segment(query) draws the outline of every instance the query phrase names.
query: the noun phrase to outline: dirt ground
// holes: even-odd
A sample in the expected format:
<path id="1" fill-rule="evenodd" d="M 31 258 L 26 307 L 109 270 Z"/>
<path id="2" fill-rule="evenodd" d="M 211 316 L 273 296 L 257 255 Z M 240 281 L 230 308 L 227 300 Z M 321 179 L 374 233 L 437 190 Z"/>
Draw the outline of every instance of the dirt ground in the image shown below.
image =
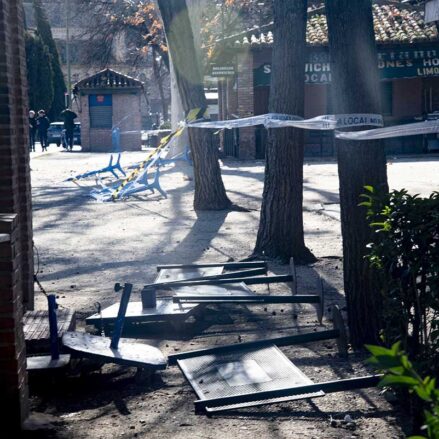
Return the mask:
<path id="1" fill-rule="evenodd" d="M 39 278 L 48 292 L 58 293 L 60 306 L 76 309 L 79 330 L 83 330 L 85 317 L 96 312 L 95 302 L 100 302 L 104 307 L 119 301 L 113 289 L 114 282 L 131 282 L 135 285 L 134 301 L 143 285 L 154 280 L 157 264 L 239 260 L 251 254 L 256 236 L 263 183 L 264 163 L 227 161 L 222 166 L 224 181 L 229 195 L 234 203 L 247 208 L 249 212 L 194 212 L 192 208 L 193 186 L 190 166 L 182 162 L 165 168 L 161 178 L 162 187 L 168 192 L 167 200 L 157 194 L 141 195 L 123 202 L 100 204 L 87 197 L 93 180 L 81 182 L 79 187 L 64 180 L 71 175 L 104 166 L 109 158 L 103 154 L 57 152 L 33 155 L 31 160 L 34 216 L 34 239 L 39 255 Z M 255 438 L 404 438 L 400 425 L 405 425 L 405 417 L 375 389 L 331 394 L 324 397 L 230 412 L 209 417 L 194 414 L 193 405 L 196 396 L 177 367 L 171 367 L 149 379 L 136 373 L 137 369 L 108 365 L 101 367 L 89 361 L 75 364 L 68 373 L 57 376 L 30 376 L 31 407 L 38 425 L 42 423 L 46 429 L 27 433 L 29 437 L 78 438 Z M 209 346 L 319 329 L 314 307 L 310 305 L 283 305 L 253 306 L 207 306 L 204 321 L 198 322 L 189 320 L 183 330 L 177 332 L 163 326 L 150 327 L 131 335 L 138 341 L 158 346 L 165 354 Z M 299 293 L 317 293 L 319 275 L 323 278 L 326 304 L 323 327 L 331 327 L 329 310 L 334 302 L 344 307 L 342 274 L 340 224 L 338 220 L 338 186 L 336 165 L 332 162 L 310 162 L 305 165 L 304 215 L 306 243 L 318 259 L 316 264 L 298 267 Z M 364 356 L 352 353 L 347 360 L 339 358 L 334 341 L 282 348 L 284 353 L 314 381 L 357 376 L 372 372 L 364 366 Z M 438 158 L 391 160 L 388 167 L 390 186 L 426 195 L 439 186 Z M 124 153 L 122 165 L 127 166 L 141 160 L 146 153 Z M 287 266 L 270 263 L 270 272 L 278 274 L 287 272 Z M 36 292 L 36 309 L 46 309 L 45 296 Z M 288 285 L 276 285 L 270 293 L 289 294 Z M 341 422 L 348 414 L 355 423 L 349 426 Z"/>

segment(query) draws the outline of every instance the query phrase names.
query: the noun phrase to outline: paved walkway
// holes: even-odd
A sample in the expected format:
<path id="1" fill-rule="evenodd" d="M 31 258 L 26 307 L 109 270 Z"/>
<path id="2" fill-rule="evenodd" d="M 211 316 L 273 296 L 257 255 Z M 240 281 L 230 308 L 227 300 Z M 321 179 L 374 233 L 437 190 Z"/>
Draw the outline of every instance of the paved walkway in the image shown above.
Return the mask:
<path id="1" fill-rule="evenodd" d="M 144 284 L 154 280 L 156 264 L 236 260 L 246 257 L 251 253 L 256 238 L 263 185 L 264 167 L 262 162 L 226 161 L 222 168 L 226 189 L 233 202 L 247 208 L 249 212 L 193 212 L 193 171 L 185 162 L 165 168 L 160 182 L 170 197 L 142 194 L 127 201 L 100 204 L 87 197 L 94 180 L 80 182 L 81 188 L 64 180 L 71 175 L 102 167 L 108 163 L 108 154 L 99 154 L 58 152 L 52 148 L 50 152 L 31 158 L 34 217 L 34 239 L 39 252 L 40 279 L 47 291 L 57 293 L 60 306 L 76 309 L 80 327 L 85 317 L 96 312 L 95 301 L 105 307 L 118 301 L 121 295 L 113 290 L 113 283 L 131 281 L 134 285 L 133 298 L 139 299 L 138 292 Z M 104 437 L 193 438 L 251 439 L 256 438 L 352 438 L 403 438 L 399 426 L 403 419 L 395 419 L 395 413 L 376 389 L 339 393 L 308 401 L 302 401 L 208 418 L 194 415 L 192 402 L 196 397 L 176 367 L 169 367 L 149 384 L 135 379 L 133 370 L 106 365 L 101 373 L 89 373 L 66 381 L 33 401 L 35 408 L 57 416 L 59 437 L 96 439 Z M 318 263 L 308 267 L 298 267 L 298 284 L 300 293 L 316 293 L 318 286 L 316 272 L 324 278 L 326 309 L 334 303 L 343 304 L 340 222 L 317 211 L 316 206 L 332 206 L 338 203 L 337 164 L 314 162 L 305 165 L 304 198 L 305 242 L 319 259 Z M 192 335 L 160 333 L 157 337 L 146 335 L 147 341 L 160 348 L 166 355 L 178 351 L 198 349 L 213 345 L 287 334 L 296 331 L 316 330 L 316 315 L 313 306 L 257 306 L 222 307 L 208 311 L 204 328 Z M 369 373 L 361 356 L 351 355 L 347 361 L 337 357 L 334 343 L 285 348 L 286 354 L 310 377 L 324 381 Z M 396 161 L 388 165 L 391 188 L 405 188 L 426 195 L 439 186 L 438 161 L 431 159 Z M 329 416 L 341 421 L 347 413 L 357 422 L 356 432 L 329 426 Z M 123 153 L 122 164 L 126 167 L 145 158 L 145 152 Z M 43 294 L 36 293 L 36 309 L 45 309 L 47 305 Z M 285 273 L 286 267 L 271 263 L 270 270 L 275 273 Z M 271 293 L 286 293 L 286 285 L 271 287 Z M 324 327 L 332 327 L 325 315 Z"/>

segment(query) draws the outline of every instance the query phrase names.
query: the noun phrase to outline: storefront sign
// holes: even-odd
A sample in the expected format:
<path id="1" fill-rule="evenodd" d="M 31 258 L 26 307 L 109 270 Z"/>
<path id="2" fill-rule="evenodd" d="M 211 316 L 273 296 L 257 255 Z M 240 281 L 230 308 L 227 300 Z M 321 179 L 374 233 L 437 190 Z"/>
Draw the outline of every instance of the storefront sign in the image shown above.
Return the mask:
<path id="1" fill-rule="evenodd" d="M 439 49 L 435 48 L 419 49 L 421 48 L 409 48 L 406 50 L 382 50 L 378 52 L 378 66 L 381 78 L 382 79 L 413 78 L 420 77 L 439 76 Z M 331 82 L 331 64 L 327 52 L 314 52 L 309 55 L 309 61 L 305 66 L 305 83 L 316 84 L 323 84 Z M 254 70 L 254 86 L 269 86 L 271 77 L 271 63 L 265 63 Z"/>
<path id="2" fill-rule="evenodd" d="M 235 65 L 231 64 L 211 64 L 210 67 L 210 73 L 209 71 L 210 76 L 215 77 L 227 77 L 234 76 L 236 72 Z"/>

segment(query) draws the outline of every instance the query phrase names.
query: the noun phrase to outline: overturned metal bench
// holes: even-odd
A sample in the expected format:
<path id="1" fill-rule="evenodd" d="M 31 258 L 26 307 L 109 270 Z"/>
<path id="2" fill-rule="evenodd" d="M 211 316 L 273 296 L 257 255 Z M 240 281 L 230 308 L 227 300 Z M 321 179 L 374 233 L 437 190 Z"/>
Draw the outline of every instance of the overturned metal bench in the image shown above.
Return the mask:
<path id="1" fill-rule="evenodd" d="M 315 304 L 316 308 L 317 318 L 321 325 L 324 312 L 324 295 L 322 279 L 319 277 L 319 294 L 298 294 L 296 269 L 293 258 L 290 259 L 290 275 L 287 277 L 271 277 L 265 278 L 268 285 L 280 282 L 291 282 L 291 289 L 287 295 L 257 294 L 247 287 L 252 284 L 252 277 L 240 283 L 230 283 L 225 286 L 217 285 L 203 285 L 177 286 L 171 287 L 175 294 L 173 302 L 183 304 L 239 304 L 251 305 L 270 304 Z"/>
<path id="2" fill-rule="evenodd" d="M 267 270 L 267 265 L 265 261 L 171 265 L 161 265 L 157 267 L 158 275 L 153 284 L 145 285 L 141 293 L 141 302 L 129 302 L 127 310 L 126 319 L 128 323 L 137 323 L 166 322 L 176 329 L 180 329 L 183 323 L 191 316 L 198 318 L 202 317 L 205 305 L 209 304 L 235 303 L 248 305 L 255 304 L 299 304 L 310 303 L 316 305 L 317 319 L 321 323 L 323 317 L 324 305 L 323 286 L 317 295 L 297 295 L 296 271 L 293 259 L 290 261 L 290 275 L 266 276 Z M 262 295 L 254 293 L 249 287 L 250 285 L 280 283 L 291 282 L 291 292 L 287 295 Z M 96 326 L 110 325 L 114 323 L 117 315 L 117 303 L 87 318 L 85 323 Z M 157 298 L 157 290 L 168 289 L 172 291 L 175 296 Z M 223 272 L 224 269 L 236 271 Z M 116 291 L 120 288 L 116 284 Z"/>
<path id="3" fill-rule="evenodd" d="M 237 275 L 240 281 L 246 276 L 252 276 L 266 273 L 266 263 L 240 263 L 226 264 L 209 264 L 169 266 L 159 266 L 157 276 L 153 284 L 145 285 L 141 292 L 141 301 L 133 301 L 128 303 L 126 314 L 126 323 L 131 324 L 158 322 L 166 322 L 177 330 L 191 316 L 197 317 L 203 306 L 195 303 L 189 304 L 177 303 L 173 301 L 172 297 L 157 297 L 157 290 L 177 285 L 189 285 L 209 283 L 232 283 Z M 86 323 L 98 327 L 104 325 L 111 325 L 115 323 L 119 305 L 116 303 L 87 318 Z M 224 268 L 230 269 L 243 268 L 249 269 L 232 272 L 223 273 Z M 116 284 L 116 292 L 121 289 L 120 285 Z"/>
<path id="4" fill-rule="evenodd" d="M 332 339 L 336 339 L 340 355 L 347 356 L 347 342 L 344 324 L 338 307 L 333 306 L 334 329 L 257 341 L 229 345 L 170 355 L 167 360 L 169 365 L 177 364 L 195 392 L 198 398 L 194 403 L 196 413 L 214 413 L 249 407 L 324 396 L 327 393 L 342 391 L 375 386 L 381 377 L 376 375 L 318 383 L 314 383 L 281 352 L 278 346 L 287 346 Z"/>

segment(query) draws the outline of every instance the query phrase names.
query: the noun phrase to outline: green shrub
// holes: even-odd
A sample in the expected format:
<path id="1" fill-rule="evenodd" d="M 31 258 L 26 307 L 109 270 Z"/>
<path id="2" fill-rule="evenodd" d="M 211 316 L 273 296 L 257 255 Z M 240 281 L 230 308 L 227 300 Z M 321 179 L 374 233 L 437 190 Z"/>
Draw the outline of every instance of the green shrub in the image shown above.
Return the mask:
<path id="1" fill-rule="evenodd" d="M 401 343 L 397 342 L 389 350 L 380 346 L 366 346 L 373 356 L 368 361 L 378 369 L 385 372 L 384 378 L 380 381 L 379 386 L 398 387 L 404 387 L 419 398 L 425 408 L 424 412 L 425 423 L 421 429 L 426 431 L 429 439 L 439 439 L 439 390 L 436 386 L 436 379 L 429 377 L 421 378 L 404 352 L 401 348 Z M 420 439 L 424 436 L 412 436 L 408 439 Z"/>
<path id="2" fill-rule="evenodd" d="M 429 198 L 422 198 L 417 195 L 409 195 L 406 190 L 397 191 L 381 196 L 375 193 L 373 187 L 366 187 L 367 193 L 363 195 L 365 201 L 361 204 L 368 209 L 367 215 L 371 226 L 375 231 L 373 242 L 369 244 L 369 261 L 377 270 L 382 279 L 383 321 L 383 339 L 388 346 L 400 341 L 403 349 L 417 364 L 421 373 L 436 376 L 439 369 L 439 192 L 434 192 Z"/>
<path id="3" fill-rule="evenodd" d="M 171 123 L 170 121 L 166 121 L 160 125 L 160 129 L 171 129 Z"/>

